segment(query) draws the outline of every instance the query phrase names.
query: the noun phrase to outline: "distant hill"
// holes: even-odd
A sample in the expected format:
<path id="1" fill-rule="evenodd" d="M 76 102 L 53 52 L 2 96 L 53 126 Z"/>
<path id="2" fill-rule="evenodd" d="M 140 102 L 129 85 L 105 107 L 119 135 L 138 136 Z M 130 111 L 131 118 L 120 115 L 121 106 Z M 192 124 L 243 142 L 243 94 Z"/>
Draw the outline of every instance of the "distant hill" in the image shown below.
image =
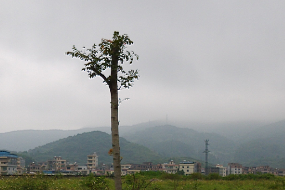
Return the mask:
<path id="1" fill-rule="evenodd" d="M 258 122 L 246 122 L 218 124 L 211 126 L 209 124 L 201 125 L 193 123 L 185 123 L 185 128 L 180 128 L 169 125 L 162 125 L 166 122 L 155 121 L 143 123 L 131 126 L 119 126 L 120 136 L 125 138 L 129 141 L 145 146 L 159 154 L 158 158 L 159 162 L 163 162 L 164 158 L 182 157 L 193 158 L 204 161 L 205 157 L 203 153 L 205 146 L 204 140 L 209 138 L 209 151 L 209 162 L 214 163 L 226 164 L 229 162 L 239 162 L 246 166 L 261 165 L 268 165 L 280 168 L 281 166 L 285 169 L 285 152 L 284 148 L 285 126 L 285 120 L 268 125 L 260 126 Z M 28 130 L 16 131 L 4 133 L 0 133 L 0 150 L 18 151 L 27 151 L 30 149 L 37 150 L 36 147 L 42 146 L 52 142 L 57 142 L 58 140 L 86 132 L 99 131 L 110 133 L 110 127 L 89 127 L 76 130 Z M 64 155 L 59 151 L 51 154 L 46 154 L 45 158 L 52 159 L 53 156 L 60 155 Z M 189 127 L 196 127 L 199 132 Z M 107 155 L 104 159 L 111 159 Z M 88 154 L 94 152 L 95 150 L 87 153 Z M 75 160 L 78 162 L 77 158 L 71 160 Z M 110 144 L 111 141 L 105 142 Z M 212 132 L 204 132 L 206 131 L 214 131 Z M 34 159 L 26 157 L 30 160 Z M 219 135 L 224 134 L 225 136 Z"/>
<path id="2" fill-rule="evenodd" d="M 263 126 L 268 124 L 268 122 L 256 121 L 239 121 L 219 122 L 204 123 L 202 122 L 178 122 L 180 121 L 173 123 L 170 124 L 181 128 L 188 128 L 193 129 L 198 132 L 200 132 L 215 133 L 226 137 L 229 139 L 233 140 L 237 143 L 239 143 L 242 138 L 247 134 Z"/>
<path id="3" fill-rule="evenodd" d="M 19 151 L 26 151 L 33 148 L 44 145 L 51 142 L 56 141 L 60 139 L 79 134 L 86 132 L 96 131 L 100 131 L 105 132 L 110 134 L 112 128 L 108 127 L 95 127 L 89 126 L 91 127 L 87 127 L 75 130 L 22 130 L 3 133 L 0 133 L 0 150 Z M 123 136 L 124 134 L 128 134 L 131 132 L 139 131 L 146 128 L 155 126 L 159 124 L 159 121 L 153 121 L 129 126 L 119 126 L 120 136 Z"/>
<path id="4" fill-rule="evenodd" d="M 209 147 L 210 150 L 209 159 L 213 163 L 218 163 L 229 162 L 233 159 L 233 155 L 235 147 L 235 143 L 233 141 L 226 138 L 220 135 L 213 133 L 202 133 L 186 128 L 179 128 L 174 126 L 168 125 L 164 125 L 150 128 L 124 136 L 128 140 L 140 144 L 149 148 L 159 153 L 160 155 L 172 157 L 190 157 L 195 158 L 200 160 L 204 160 L 205 156 L 203 152 L 205 149 L 205 144 L 204 140 L 209 139 L 210 146 Z"/>
<path id="5" fill-rule="evenodd" d="M 99 162 L 110 163 L 112 162 L 112 157 L 108 155 L 108 152 L 111 147 L 111 135 L 103 132 L 96 131 L 80 134 L 55 141 L 28 151 L 28 153 L 36 162 L 51 160 L 55 156 L 60 156 L 64 159 L 66 159 L 71 163 L 76 162 L 85 165 L 87 161 L 87 156 L 95 152 L 99 155 Z M 121 155 L 123 158 L 122 163 L 140 163 L 148 161 L 158 161 L 162 160 L 162 157 L 147 148 L 137 144 L 132 143 L 128 141 L 123 138 L 120 138 Z"/>
<path id="6" fill-rule="evenodd" d="M 285 120 L 284 120 L 277 122 L 269 124 L 270 125 L 265 125 L 254 130 L 248 133 L 241 138 L 241 141 L 246 142 L 256 139 L 265 138 L 269 138 L 277 136 L 285 133 Z"/>
<path id="7" fill-rule="evenodd" d="M 285 145 L 284 147 L 285 141 L 285 120 L 279 122 L 264 126 L 253 132 L 248 134 L 244 139 L 244 143 L 237 147 L 235 154 L 235 160 L 236 160 L 245 165 L 252 166 L 265 165 L 269 165 L 272 167 L 285 168 Z"/>
<path id="8" fill-rule="evenodd" d="M 0 133 L 0 150 L 19 151 L 26 151 L 30 149 L 32 149 L 38 146 L 44 145 L 51 142 L 64 138 L 85 132 L 88 132 L 96 130 L 96 129 L 101 131 L 108 130 L 106 129 L 111 130 L 108 128 L 103 127 L 99 128 L 85 128 L 77 130 L 24 130 L 8 132 L 4 133 Z"/>

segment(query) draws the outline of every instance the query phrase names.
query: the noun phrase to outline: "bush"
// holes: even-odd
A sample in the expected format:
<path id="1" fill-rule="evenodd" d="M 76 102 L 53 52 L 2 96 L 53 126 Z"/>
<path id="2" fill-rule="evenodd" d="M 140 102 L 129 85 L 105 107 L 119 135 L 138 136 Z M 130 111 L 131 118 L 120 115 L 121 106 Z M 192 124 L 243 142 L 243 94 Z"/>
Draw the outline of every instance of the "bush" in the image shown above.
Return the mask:
<path id="1" fill-rule="evenodd" d="M 222 178 L 218 173 L 210 173 L 210 175 L 209 173 L 207 177 L 206 175 L 206 179 L 211 180 L 218 180 Z"/>
<path id="2" fill-rule="evenodd" d="M 274 179 L 275 177 L 275 175 L 273 174 L 262 174 L 257 176 L 259 177 L 257 178 L 262 179 Z"/>
<path id="3" fill-rule="evenodd" d="M 105 177 L 96 177 L 92 174 L 89 175 L 85 177 L 82 177 L 82 179 L 80 183 L 82 187 L 85 187 L 91 190 L 105 190 L 109 189 L 109 187 L 105 179 Z"/>
<path id="4" fill-rule="evenodd" d="M 235 180 L 240 179 L 239 175 L 231 174 L 223 178 L 226 180 Z"/>
<path id="5" fill-rule="evenodd" d="M 191 179 L 198 180 L 198 179 L 202 179 L 205 177 L 200 173 L 194 173 L 188 176 L 187 177 Z"/>
<path id="6" fill-rule="evenodd" d="M 165 173 L 163 174 L 162 174 L 161 178 L 164 179 L 177 180 L 182 179 L 182 176 L 178 174 L 171 174 Z"/>
<path id="7" fill-rule="evenodd" d="M 151 183 L 153 181 L 148 181 L 146 177 L 147 176 L 142 175 L 139 173 L 135 174 L 125 176 L 125 180 L 124 183 L 126 187 L 124 188 L 127 189 L 134 190 L 143 189 L 147 188 Z"/>

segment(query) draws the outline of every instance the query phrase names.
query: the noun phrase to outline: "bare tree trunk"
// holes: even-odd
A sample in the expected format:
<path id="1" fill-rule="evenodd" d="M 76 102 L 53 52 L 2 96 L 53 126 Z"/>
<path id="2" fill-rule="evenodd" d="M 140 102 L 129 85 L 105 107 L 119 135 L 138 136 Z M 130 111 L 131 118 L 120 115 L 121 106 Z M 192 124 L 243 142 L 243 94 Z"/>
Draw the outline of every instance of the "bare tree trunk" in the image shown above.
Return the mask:
<path id="1" fill-rule="evenodd" d="M 120 190 L 122 189 L 121 176 L 121 162 L 120 164 L 121 158 L 120 154 L 119 137 L 119 132 L 118 128 L 119 124 L 118 119 L 118 96 L 117 75 L 117 69 L 118 61 L 117 57 L 113 56 L 112 60 L 111 79 L 110 89 L 111 97 L 111 126 L 112 138 L 113 158 L 114 173 L 115 181 L 115 188 L 116 190 Z"/>

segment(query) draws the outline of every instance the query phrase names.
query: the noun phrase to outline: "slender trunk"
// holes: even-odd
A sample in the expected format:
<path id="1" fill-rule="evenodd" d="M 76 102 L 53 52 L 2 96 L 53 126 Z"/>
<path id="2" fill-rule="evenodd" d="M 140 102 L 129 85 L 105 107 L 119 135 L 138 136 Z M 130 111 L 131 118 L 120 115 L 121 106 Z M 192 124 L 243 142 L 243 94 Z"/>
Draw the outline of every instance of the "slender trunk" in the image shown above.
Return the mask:
<path id="1" fill-rule="evenodd" d="M 120 190 L 122 189 L 121 176 L 121 162 L 120 164 L 121 158 L 120 154 L 119 137 L 119 132 L 118 128 L 119 124 L 118 119 L 118 96 L 117 75 L 117 70 L 118 60 L 116 56 L 112 57 L 111 80 L 110 88 L 111 98 L 111 126 L 112 138 L 113 158 L 114 175 L 115 179 L 115 188 L 116 190 Z"/>

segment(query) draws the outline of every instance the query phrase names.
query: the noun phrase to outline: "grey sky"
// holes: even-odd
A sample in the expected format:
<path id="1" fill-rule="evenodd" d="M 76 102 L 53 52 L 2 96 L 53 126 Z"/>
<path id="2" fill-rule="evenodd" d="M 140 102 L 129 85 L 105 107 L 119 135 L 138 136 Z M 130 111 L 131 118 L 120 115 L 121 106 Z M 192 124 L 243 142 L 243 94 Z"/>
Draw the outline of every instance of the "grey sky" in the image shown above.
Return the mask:
<path id="1" fill-rule="evenodd" d="M 101 78 L 89 79 L 86 73 L 80 71 L 84 63 L 65 55 L 75 44 L 79 48 L 84 46 L 89 47 L 94 43 L 99 43 L 102 38 L 111 38 L 114 30 L 128 34 L 135 44 L 129 48 L 139 54 L 140 59 L 131 66 L 140 70 L 140 78 L 131 89 L 120 91 L 120 98 L 131 98 L 120 105 L 120 125 L 130 125 L 151 120 L 165 119 L 167 114 L 169 120 L 202 122 L 250 120 L 275 121 L 284 119 L 285 111 L 285 61 L 285 1 L 240 0 L 232 1 L 227 0 L 209 1 L 105 1 L 38 0 L 16 1 L 1 1 L 0 14 L 0 132 L 24 129 L 73 129 L 89 126 L 108 126 L 110 122 L 110 98 L 108 88 L 102 82 Z"/>

